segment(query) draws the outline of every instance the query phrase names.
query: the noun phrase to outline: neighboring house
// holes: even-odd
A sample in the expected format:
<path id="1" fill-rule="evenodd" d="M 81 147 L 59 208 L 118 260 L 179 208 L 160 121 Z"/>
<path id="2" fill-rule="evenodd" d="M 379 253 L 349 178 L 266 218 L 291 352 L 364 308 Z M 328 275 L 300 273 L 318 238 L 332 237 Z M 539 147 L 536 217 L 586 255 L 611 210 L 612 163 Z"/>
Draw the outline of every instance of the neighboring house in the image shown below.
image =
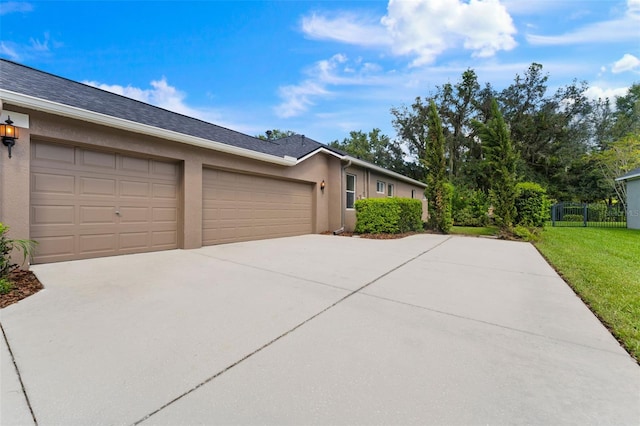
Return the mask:
<path id="1" fill-rule="evenodd" d="M 425 184 L 353 157 L 301 135 L 270 141 L 260 139 L 5 60 L 0 60 L 0 119 L 3 124 L 9 115 L 20 133 L 9 159 L 5 147 L 0 153 L 0 220 L 11 227 L 11 238 L 29 238 L 39 241 L 34 261 L 41 263 L 179 248 L 189 249 L 213 244 L 353 229 L 355 225 L 354 201 L 359 198 L 393 196 L 423 199 Z"/>
<path id="2" fill-rule="evenodd" d="M 640 229 L 640 168 L 637 168 L 616 179 L 616 181 L 624 181 L 626 185 L 627 201 L 626 199 L 627 217 L 627 227 L 631 229 Z"/>

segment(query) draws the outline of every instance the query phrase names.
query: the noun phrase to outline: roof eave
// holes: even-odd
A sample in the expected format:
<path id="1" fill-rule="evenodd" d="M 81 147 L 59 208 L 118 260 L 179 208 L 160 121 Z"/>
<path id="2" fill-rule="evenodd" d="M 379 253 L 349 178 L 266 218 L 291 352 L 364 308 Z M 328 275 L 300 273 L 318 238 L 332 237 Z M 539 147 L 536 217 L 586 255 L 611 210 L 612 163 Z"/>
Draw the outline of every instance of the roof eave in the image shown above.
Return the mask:
<path id="1" fill-rule="evenodd" d="M 353 163 L 352 164 L 362 167 L 364 167 L 395 178 L 411 184 L 425 188 L 428 186 L 424 183 L 392 171 L 386 169 L 368 162 L 347 155 L 344 159 L 349 160 Z"/>
<path id="2" fill-rule="evenodd" d="M 114 128 L 161 138 L 202 148 L 235 155 L 260 161 L 286 166 L 292 166 L 298 163 L 293 157 L 281 157 L 263 153 L 203 138 L 192 136 L 182 133 L 164 129 L 83 109 L 7 90 L 0 88 L 0 98 L 2 102 L 26 108 L 85 121 Z"/>
<path id="3" fill-rule="evenodd" d="M 640 179 L 640 172 L 630 175 L 626 175 L 615 179 L 615 181 L 625 181 L 629 180 Z"/>

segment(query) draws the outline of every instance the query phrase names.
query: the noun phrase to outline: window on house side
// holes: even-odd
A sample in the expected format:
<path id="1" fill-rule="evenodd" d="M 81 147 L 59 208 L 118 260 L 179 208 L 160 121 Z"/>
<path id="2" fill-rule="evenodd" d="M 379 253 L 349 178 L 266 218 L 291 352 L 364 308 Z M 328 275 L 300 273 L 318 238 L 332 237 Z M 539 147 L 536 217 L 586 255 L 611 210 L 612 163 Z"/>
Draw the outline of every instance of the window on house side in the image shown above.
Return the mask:
<path id="1" fill-rule="evenodd" d="M 376 191 L 379 193 L 385 193 L 385 183 L 381 181 L 377 181 L 377 187 Z"/>
<path id="2" fill-rule="evenodd" d="M 346 209 L 354 209 L 355 199 L 356 176 L 348 174 L 346 176 Z"/>
<path id="3" fill-rule="evenodd" d="M 411 198 L 414 199 L 415 197 L 415 190 L 411 190 Z"/>
<path id="4" fill-rule="evenodd" d="M 388 184 L 388 192 L 387 194 L 389 197 L 393 197 L 394 195 L 394 184 Z"/>

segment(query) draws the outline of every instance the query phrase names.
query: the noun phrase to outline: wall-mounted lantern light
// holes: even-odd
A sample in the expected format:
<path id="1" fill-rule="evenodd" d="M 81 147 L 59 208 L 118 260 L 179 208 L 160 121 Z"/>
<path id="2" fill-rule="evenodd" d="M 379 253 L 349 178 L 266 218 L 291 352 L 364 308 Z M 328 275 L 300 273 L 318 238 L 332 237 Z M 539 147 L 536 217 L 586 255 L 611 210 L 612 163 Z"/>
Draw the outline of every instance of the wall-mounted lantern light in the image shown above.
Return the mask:
<path id="1" fill-rule="evenodd" d="M 320 185 L 320 188 L 323 193 L 325 189 L 325 181 L 323 180 Z"/>
<path id="2" fill-rule="evenodd" d="M 15 144 L 15 140 L 19 138 L 19 132 L 17 127 L 13 125 L 13 121 L 8 117 L 5 123 L 0 124 L 0 135 L 2 139 L 2 143 L 8 148 L 9 159 L 12 157 L 11 152 L 12 148 Z"/>

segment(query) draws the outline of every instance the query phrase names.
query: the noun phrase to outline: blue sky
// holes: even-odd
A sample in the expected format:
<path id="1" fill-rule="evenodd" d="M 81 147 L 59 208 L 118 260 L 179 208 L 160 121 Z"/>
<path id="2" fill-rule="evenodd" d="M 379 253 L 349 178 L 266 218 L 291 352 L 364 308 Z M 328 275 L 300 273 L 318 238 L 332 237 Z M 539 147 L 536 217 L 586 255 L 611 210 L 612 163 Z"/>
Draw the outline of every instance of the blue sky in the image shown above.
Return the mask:
<path id="1" fill-rule="evenodd" d="M 376 126 L 395 138 L 390 108 L 408 105 L 418 96 L 429 96 L 438 84 L 455 83 L 466 68 L 475 69 L 481 81 L 500 89 L 511 83 L 516 73 L 524 73 L 531 62 L 541 63 L 549 74 L 551 91 L 576 79 L 589 81 L 591 97 L 622 95 L 631 84 L 640 81 L 640 0 L 395 0 L 388 1 L 179 1 L 65 1 L 0 2 L 0 56 L 48 72 L 96 86 L 253 135 L 272 128 L 292 130 L 322 142 L 346 138 L 351 130 L 369 131 Z"/>

